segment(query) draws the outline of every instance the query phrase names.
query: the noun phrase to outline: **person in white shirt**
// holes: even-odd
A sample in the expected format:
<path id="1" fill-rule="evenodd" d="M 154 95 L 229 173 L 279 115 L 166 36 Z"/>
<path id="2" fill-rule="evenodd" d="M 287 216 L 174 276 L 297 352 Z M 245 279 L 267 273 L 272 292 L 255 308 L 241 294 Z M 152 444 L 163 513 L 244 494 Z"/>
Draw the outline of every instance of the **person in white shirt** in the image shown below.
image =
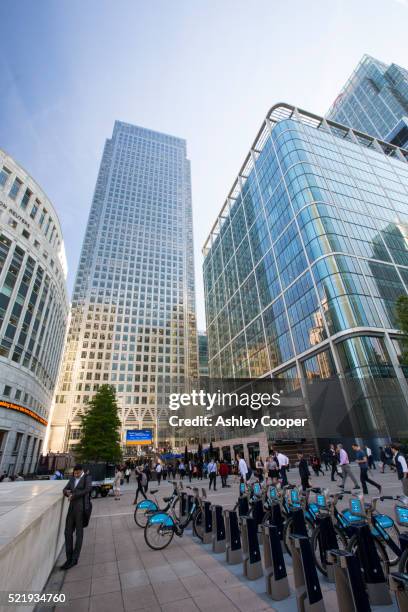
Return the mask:
<path id="1" fill-rule="evenodd" d="M 351 469 L 347 452 L 343 448 L 342 444 L 337 444 L 337 450 L 339 457 L 339 464 L 341 468 L 342 472 L 342 484 L 338 486 L 344 489 L 347 478 L 350 477 L 354 484 L 354 489 L 361 489 L 356 478 Z"/>
<path id="2" fill-rule="evenodd" d="M 216 484 L 217 466 L 213 458 L 212 458 L 208 465 L 208 469 L 207 467 L 209 478 L 209 489 L 210 491 L 213 484 L 213 488 L 215 492 L 216 490 Z"/>
<path id="3" fill-rule="evenodd" d="M 370 470 L 372 469 L 376 469 L 375 463 L 374 462 L 374 458 L 372 452 L 372 450 L 367 446 L 365 446 L 366 455 L 367 455 L 368 466 Z"/>
<path id="4" fill-rule="evenodd" d="M 404 456 L 401 452 L 401 446 L 397 443 L 392 443 L 391 448 L 393 454 L 393 458 L 397 471 L 398 478 L 402 484 L 403 494 L 408 497 L 408 469 L 407 462 Z"/>
<path id="5" fill-rule="evenodd" d="M 248 468 L 247 464 L 245 460 L 242 456 L 238 454 L 237 456 L 238 466 L 238 470 L 239 474 L 241 477 L 241 481 L 246 482 L 248 479 Z"/>
<path id="6" fill-rule="evenodd" d="M 157 478 L 158 486 L 160 486 L 161 479 L 162 475 L 162 466 L 160 462 L 158 462 L 155 469 Z"/>
<path id="7" fill-rule="evenodd" d="M 288 483 L 287 474 L 286 472 L 289 466 L 289 460 L 287 456 L 280 452 L 278 452 L 277 455 L 277 460 L 281 476 L 282 484 L 282 486 L 286 486 Z"/>

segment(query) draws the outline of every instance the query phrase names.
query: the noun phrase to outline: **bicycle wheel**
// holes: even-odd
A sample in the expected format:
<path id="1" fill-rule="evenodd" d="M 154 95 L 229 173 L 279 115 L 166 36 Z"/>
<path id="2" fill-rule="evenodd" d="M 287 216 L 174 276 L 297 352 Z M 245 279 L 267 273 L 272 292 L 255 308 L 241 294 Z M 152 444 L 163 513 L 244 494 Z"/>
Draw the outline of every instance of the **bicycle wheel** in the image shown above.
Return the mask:
<path id="1" fill-rule="evenodd" d="M 174 526 L 167 526 L 160 522 L 156 523 L 154 522 L 148 521 L 145 527 L 144 532 L 144 538 L 146 543 L 151 549 L 156 550 L 161 550 L 165 548 L 169 545 L 173 538 L 174 534 Z"/>
<path id="2" fill-rule="evenodd" d="M 139 501 L 135 508 L 134 514 L 134 518 L 135 522 L 140 528 L 144 528 L 147 522 L 149 517 L 155 512 L 159 510 L 156 503 L 151 500 L 148 499 Z"/>
<path id="3" fill-rule="evenodd" d="M 135 522 L 140 528 L 144 528 L 146 526 L 148 519 L 152 512 L 151 510 L 143 508 L 135 507 L 134 517 Z"/>
<path id="4" fill-rule="evenodd" d="M 203 513 L 201 509 L 199 509 L 195 514 L 194 518 L 193 519 L 193 531 L 194 535 L 200 539 L 202 541 L 203 541 L 204 531 L 204 517 Z"/>
<path id="5" fill-rule="evenodd" d="M 408 573 L 408 548 L 406 548 L 403 552 L 400 558 L 398 567 L 398 571 L 402 573 Z"/>
<path id="6" fill-rule="evenodd" d="M 325 556 L 321 554 L 320 537 L 320 526 L 317 526 L 313 531 L 311 542 L 312 546 L 312 551 L 316 567 L 323 574 L 321 575 L 327 576 L 327 568 Z M 343 533 L 334 525 L 334 530 L 336 534 L 337 544 L 336 548 L 343 550 L 347 550 L 347 539 Z"/>
<path id="7" fill-rule="evenodd" d="M 385 547 L 381 541 L 374 536 L 374 540 L 377 552 L 380 559 L 381 566 L 383 570 L 384 576 L 387 577 L 389 573 L 389 561 L 387 553 Z M 355 534 L 349 541 L 347 548 L 348 551 L 351 552 L 359 557 L 358 550 L 357 541 L 357 537 Z"/>

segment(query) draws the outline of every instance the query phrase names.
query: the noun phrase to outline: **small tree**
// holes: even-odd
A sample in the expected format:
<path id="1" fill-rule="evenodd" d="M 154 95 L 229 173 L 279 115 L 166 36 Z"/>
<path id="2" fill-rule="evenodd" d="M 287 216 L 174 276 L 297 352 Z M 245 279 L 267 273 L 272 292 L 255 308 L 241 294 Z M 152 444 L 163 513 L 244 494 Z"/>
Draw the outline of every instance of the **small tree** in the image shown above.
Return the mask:
<path id="1" fill-rule="evenodd" d="M 212 441 L 210 441 L 209 450 L 209 457 L 210 459 L 214 458 L 214 452 L 213 448 Z"/>
<path id="2" fill-rule="evenodd" d="M 404 335 L 401 339 L 402 343 L 402 362 L 404 365 L 408 365 L 408 296 L 402 295 L 397 299 L 396 306 L 396 311 L 399 328 Z"/>
<path id="3" fill-rule="evenodd" d="M 87 412 L 81 418 L 81 435 L 80 440 L 74 452 L 80 460 L 85 462 L 94 461 L 118 462 L 122 459 L 122 454 L 120 442 L 120 429 L 121 423 L 118 414 L 118 409 L 114 387 L 110 385 L 102 385 L 89 403 Z"/>

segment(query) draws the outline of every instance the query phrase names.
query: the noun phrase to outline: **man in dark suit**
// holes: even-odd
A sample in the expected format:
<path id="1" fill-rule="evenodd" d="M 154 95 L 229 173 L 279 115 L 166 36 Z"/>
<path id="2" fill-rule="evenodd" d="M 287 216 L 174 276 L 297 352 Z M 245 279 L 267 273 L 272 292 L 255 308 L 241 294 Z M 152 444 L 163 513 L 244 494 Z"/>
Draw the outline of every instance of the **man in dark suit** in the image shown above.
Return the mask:
<path id="1" fill-rule="evenodd" d="M 63 494 L 69 499 L 69 507 L 66 520 L 65 531 L 65 541 L 66 555 L 67 559 L 61 569 L 66 570 L 77 565 L 81 549 L 83 537 L 84 518 L 84 514 L 88 511 L 90 506 L 91 478 L 85 474 L 81 465 L 76 465 L 73 471 L 73 475 L 63 490 Z M 73 545 L 73 537 L 74 529 L 76 534 L 75 549 Z"/>

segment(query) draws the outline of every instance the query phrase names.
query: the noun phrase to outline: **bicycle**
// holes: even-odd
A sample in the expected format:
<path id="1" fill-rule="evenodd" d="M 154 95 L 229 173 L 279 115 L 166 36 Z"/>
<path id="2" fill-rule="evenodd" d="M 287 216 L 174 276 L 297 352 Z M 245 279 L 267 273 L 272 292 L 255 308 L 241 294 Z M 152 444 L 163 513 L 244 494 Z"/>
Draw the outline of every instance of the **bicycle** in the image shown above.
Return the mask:
<path id="1" fill-rule="evenodd" d="M 174 486 L 171 496 L 162 498 L 165 503 L 165 507 L 161 508 L 158 500 L 155 495 L 158 491 L 158 489 L 151 490 L 150 493 L 154 496 L 154 500 L 150 499 L 144 499 L 137 503 L 134 513 L 134 519 L 136 524 L 141 528 L 145 528 L 149 516 L 158 511 L 167 512 L 171 507 L 175 511 L 177 504 L 180 504 L 180 496 L 176 482 L 171 483 L 167 481 Z"/>
<path id="2" fill-rule="evenodd" d="M 390 566 L 398 564 L 400 557 L 402 551 L 396 542 L 400 540 L 400 533 L 393 520 L 390 516 L 383 514 L 376 514 L 376 508 L 377 502 L 386 499 L 393 499 L 392 496 L 384 496 L 373 498 L 371 502 L 364 502 L 364 496 L 360 495 L 350 501 L 350 509 L 352 514 L 369 524 L 385 575 L 388 575 Z M 355 533 L 350 539 L 347 549 L 351 552 L 358 554 L 357 537 Z"/>
<path id="3" fill-rule="evenodd" d="M 408 498 L 404 496 L 398 496 L 393 499 L 397 499 L 399 503 L 398 505 L 395 505 L 394 509 L 396 521 L 400 526 L 404 527 L 408 527 Z M 401 554 L 398 566 L 398 571 L 404 574 L 408 574 L 408 532 L 404 532 L 400 534 L 400 544 Z M 403 506 L 399 505 L 399 504 L 403 503 Z"/>
<path id="4" fill-rule="evenodd" d="M 311 539 L 316 520 L 318 509 L 317 505 L 309 502 L 309 495 L 311 490 L 316 491 L 321 489 L 312 489 L 300 494 L 298 488 L 292 485 L 288 485 L 285 489 L 287 489 L 286 495 L 287 499 L 287 514 L 283 529 L 283 540 L 285 547 L 287 553 L 292 557 L 291 540 L 290 536 L 294 533 L 294 523 L 293 512 L 300 509 L 303 510 L 307 536 Z"/>
<path id="5" fill-rule="evenodd" d="M 195 494 L 193 502 L 184 521 L 177 517 L 172 508 L 170 508 L 169 512 L 159 511 L 149 516 L 144 531 L 144 538 L 147 545 L 154 550 L 161 550 L 167 547 L 171 542 L 174 536 L 182 537 L 185 530 L 192 520 L 193 533 L 202 541 L 203 539 L 203 532 L 204 518 L 201 503 L 198 494 L 198 490 L 195 490 Z"/>
<path id="6" fill-rule="evenodd" d="M 336 549 L 347 550 L 348 539 L 345 528 L 340 527 L 336 524 L 340 519 L 340 514 L 337 508 L 337 504 L 345 495 L 351 492 L 345 491 L 331 495 L 326 491 L 316 494 L 316 502 L 317 510 L 316 524 L 312 532 L 311 543 L 313 557 L 316 566 L 322 575 L 327 576 L 328 572 L 327 567 L 326 551 L 324 547 L 319 518 L 325 517 L 329 516 L 332 524 L 337 543 Z"/>

